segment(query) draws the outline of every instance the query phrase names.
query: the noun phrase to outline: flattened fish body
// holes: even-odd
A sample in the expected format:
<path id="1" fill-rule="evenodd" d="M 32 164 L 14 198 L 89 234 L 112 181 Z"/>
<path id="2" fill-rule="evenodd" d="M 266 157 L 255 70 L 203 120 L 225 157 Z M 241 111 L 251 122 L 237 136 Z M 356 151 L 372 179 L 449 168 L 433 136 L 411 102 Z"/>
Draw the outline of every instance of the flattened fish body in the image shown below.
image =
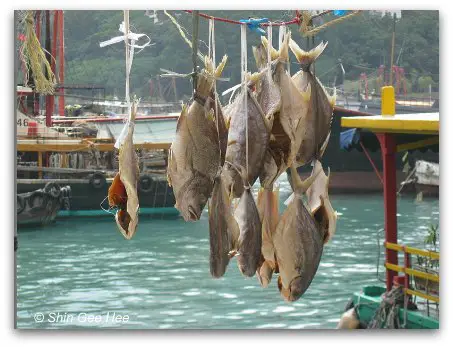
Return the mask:
<path id="1" fill-rule="evenodd" d="M 278 63 L 275 68 L 274 79 L 275 83 L 280 87 L 281 101 L 278 119 L 281 126 L 290 141 L 290 145 L 287 153 L 288 157 L 288 164 L 290 165 L 295 158 L 298 150 L 300 146 L 301 138 L 300 134 L 301 130 L 301 120 L 307 117 L 311 92 L 310 88 L 302 90 L 299 90 L 295 85 L 291 77 L 282 63 Z M 286 34 L 280 50 L 280 60 L 286 62 L 288 55 L 288 47 L 290 36 L 290 34 Z"/>
<path id="2" fill-rule="evenodd" d="M 215 119 L 214 119 L 216 130 L 218 126 L 218 142 L 220 146 L 221 154 L 221 158 L 220 165 L 224 164 L 227 145 L 228 137 L 228 131 L 225 120 L 225 117 L 223 113 L 223 108 L 218 96 L 216 96 L 217 102 L 217 108 L 214 97 L 214 93 L 212 93 L 210 98 L 208 103 L 207 101 L 207 109 L 213 109 Z"/>
<path id="3" fill-rule="evenodd" d="M 327 44 L 321 43 L 316 47 L 308 52 L 303 51 L 295 42 L 291 40 L 290 47 L 301 65 L 301 70 L 292 76 L 292 80 L 299 91 L 303 91 L 310 87 L 311 95 L 307 117 L 301 119 L 301 133 L 297 135 L 302 138 L 296 157 L 297 166 L 305 165 L 317 157 L 319 159 L 322 155 L 327 145 L 331 128 L 333 113 L 333 109 L 335 105 L 335 95 L 330 97 L 319 79 L 312 74 L 310 67 L 323 51 Z"/>
<path id="4" fill-rule="evenodd" d="M 175 207 L 179 210 L 186 221 L 199 219 L 203 209 L 207 202 L 212 192 L 214 179 L 217 174 L 220 162 L 220 158 L 217 132 L 213 121 L 207 118 L 205 108 L 195 100 L 188 109 L 184 107 L 178 120 L 177 130 L 175 139 L 171 145 L 167 172 L 171 186 L 172 184 L 176 199 L 176 203 Z"/>
<path id="5" fill-rule="evenodd" d="M 138 222 L 139 201 L 137 191 L 137 186 L 139 175 L 138 159 L 133 142 L 134 125 L 137 108 L 135 101 L 132 106 L 130 119 L 128 123 L 127 133 L 123 141 L 120 145 L 119 152 L 119 170 L 118 174 L 127 196 L 126 209 L 121 209 L 116 213 L 115 218 L 119 230 L 126 239 L 131 239 L 135 234 Z"/>
<path id="6" fill-rule="evenodd" d="M 279 289 L 286 300 L 291 301 L 297 301 L 307 289 L 315 275 L 322 255 L 324 235 L 321 235 L 313 218 L 304 205 L 300 196 L 296 196 L 287 208 L 281 217 L 278 225 L 276 231 L 273 236 L 273 242 L 279 269 Z"/>
<path id="7" fill-rule="evenodd" d="M 316 168 L 309 178 L 302 182 L 294 164 L 291 167 L 294 192 L 295 196 L 286 209 L 280 219 L 273 237 L 274 248 L 280 275 L 278 279 L 278 287 L 283 297 L 288 301 L 295 301 L 299 299 L 308 288 L 318 268 L 323 249 L 323 244 L 325 236 L 325 230 L 318 225 L 312 215 L 307 209 L 301 197 L 313 183 L 319 173 L 319 168 Z"/>
<path id="8" fill-rule="evenodd" d="M 257 204 L 262 223 L 262 251 L 263 261 L 257 271 L 257 276 L 262 286 L 267 287 L 268 283 L 271 281 L 272 275 L 276 268 L 275 255 L 275 251 L 272 238 L 279 220 L 279 210 L 278 212 L 279 197 L 278 190 L 261 188 L 258 193 L 258 199 Z"/>
<path id="9" fill-rule="evenodd" d="M 234 197 L 240 197 L 244 191 L 243 182 L 238 170 L 241 167 L 246 168 L 246 121 L 244 96 L 241 92 L 234 101 L 235 105 L 230 108 L 231 119 L 228 131 L 228 143 L 226 151 L 225 162 L 222 173 L 224 175 L 225 183 L 229 191 L 232 189 Z M 248 151 L 249 162 L 247 182 L 251 185 L 256 181 L 262 168 L 265 152 L 269 142 L 270 135 L 265 122 L 256 104 L 252 100 L 249 94 L 247 100 L 248 134 Z"/>
<path id="10" fill-rule="evenodd" d="M 234 217 L 237 222 L 239 228 L 238 251 L 237 259 L 239 268 L 242 274 L 251 278 L 255 273 L 261 260 L 262 236 L 260 217 L 253 197 L 249 188 L 244 190 L 237 207 L 234 213 Z"/>
<path id="11" fill-rule="evenodd" d="M 210 246 L 210 272 L 213 277 L 218 278 L 224 275 L 230 259 L 229 252 L 233 250 L 239 237 L 239 231 L 238 226 L 231 213 L 230 207 L 230 203 L 228 198 L 228 194 L 219 176 L 215 181 L 212 196 L 209 202 L 209 224 Z"/>
<path id="12" fill-rule="evenodd" d="M 221 151 L 219 137 L 215 120 L 211 115 L 216 113 L 209 106 L 209 95 L 212 95 L 215 78 L 219 77 L 226 63 L 227 58 L 225 55 L 216 69 L 210 59 L 205 56 L 205 69 L 197 76 L 197 83 L 196 98 L 188 108 L 184 106 L 178 121 L 175 139 L 171 146 L 168 160 L 167 177 L 169 183 L 173 188 L 176 199 L 175 207 L 179 210 L 186 221 L 198 220 L 212 192 L 215 178 L 218 174 L 221 163 Z"/>

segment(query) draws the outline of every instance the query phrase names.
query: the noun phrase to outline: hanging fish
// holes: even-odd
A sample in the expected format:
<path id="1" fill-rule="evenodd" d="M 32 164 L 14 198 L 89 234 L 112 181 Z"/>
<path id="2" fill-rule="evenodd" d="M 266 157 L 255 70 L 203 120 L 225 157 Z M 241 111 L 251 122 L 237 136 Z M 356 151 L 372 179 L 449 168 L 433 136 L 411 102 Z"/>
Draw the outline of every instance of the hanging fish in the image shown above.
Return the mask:
<path id="1" fill-rule="evenodd" d="M 302 200 L 302 196 L 313 183 L 320 171 L 314 173 L 302 183 L 294 164 L 291 168 L 295 196 L 281 217 L 273 237 L 273 241 L 279 272 L 278 287 L 282 296 L 288 301 L 295 301 L 299 299 L 308 288 L 317 270 L 322 254 L 326 231 L 322 228 L 320 228 Z"/>
<path id="2" fill-rule="evenodd" d="M 213 110 L 207 110 L 206 101 L 212 92 L 215 79 L 220 77 L 227 59 L 225 55 L 216 69 L 211 60 L 205 56 L 205 67 L 197 78 L 197 86 L 194 99 L 190 106 L 184 105 L 177 124 L 176 135 L 169 152 L 167 175 L 168 182 L 173 188 L 176 200 L 175 206 L 180 212 L 186 221 L 193 221 L 198 220 L 212 192 L 215 178 L 218 174 L 221 161 L 219 146 L 219 137 L 216 127 L 215 115 Z"/>
<path id="3" fill-rule="evenodd" d="M 249 84 L 247 90 L 247 115 L 245 104 L 243 90 L 235 99 L 232 105 L 228 108 L 229 116 L 228 140 L 225 159 L 225 164 L 222 171 L 225 184 L 234 197 L 240 197 L 244 190 L 243 180 L 238 172 L 237 168 L 241 167 L 246 168 L 247 130 L 248 129 L 248 175 L 246 179 L 247 185 L 253 185 L 258 177 L 262 167 L 265 153 L 270 139 L 270 130 L 269 122 L 249 87 L 257 82 L 262 74 L 256 73 L 248 77 Z M 248 118 L 248 128 L 246 125 L 246 118 Z"/>
<path id="4" fill-rule="evenodd" d="M 256 272 L 258 279 L 262 287 L 267 287 L 272 278 L 272 274 L 276 271 L 277 265 L 275 258 L 275 251 L 272 238 L 277 226 L 279 219 L 279 192 L 278 187 L 274 189 L 272 185 L 271 187 L 261 187 L 258 193 L 257 205 L 261 221 L 262 245 L 261 251 L 262 255 L 262 260 Z"/>
<path id="5" fill-rule="evenodd" d="M 237 248 L 239 236 L 239 227 L 230 210 L 230 202 L 227 191 L 222 181 L 222 177 L 220 174 L 215 180 L 212 196 L 209 202 L 208 208 L 209 214 L 209 228 L 210 250 L 210 272 L 213 277 L 218 278 L 224 275 L 231 257 L 230 252 Z"/>
<path id="6" fill-rule="evenodd" d="M 310 162 L 314 159 L 320 159 L 326 149 L 330 137 L 331 125 L 333 118 L 333 111 L 336 101 L 336 94 L 330 96 L 318 78 L 314 76 L 310 69 L 312 65 L 324 50 L 327 44 L 322 42 L 316 47 L 308 52 L 301 49 L 292 39 L 289 44 L 302 69 L 292 76 L 292 80 L 300 91 L 310 88 L 312 92 L 309 104 L 309 110 L 305 117 L 301 118 L 301 125 L 297 135 L 301 138 L 301 142 L 297 152 L 296 161 L 298 166 L 304 165 Z"/>
<path id="7" fill-rule="evenodd" d="M 248 185 L 247 180 L 246 170 L 242 168 L 241 175 L 244 186 L 243 192 L 234 213 L 234 217 L 239 227 L 239 236 L 237 244 L 237 253 L 236 251 L 238 266 L 240 271 L 244 276 L 252 277 L 255 273 L 261 261 L 262 234 L 260 217 L 252 194 L 250 185 Z"/>
<path id="8" fill-rule="evenodd" d="M 328 193 L 328 189 L 330 174 L 330 167 L 328 170 L 328 174 L 326 175 L 323 169 L 320 161 L 316 160 L 314 165 L 312 174 L 319 172 L 311 186 L 306 191 L 308 209 L 314 217 L 320 228 L 324 230 L 325 237 L 324 244 L 331 240 L 336 230 L 337 213 L 331 205 Z"/>
<path id="9" fill-rule="evenodd" d="M 131 113 L 128 121 L 125 127 L 126 131 L 124 139 L 119 140 L 119 171 L 116 175 L 108 191 L 108 199 L 110 207 L 117 207 L 118 211 L 115 215 L 115 219 L 119 230 L 126 239 L 131 239 L 135 234 L 138 222 L 139 201 L 137 191 L 137 184 L 139 176 L 139 171 L 138 160 L 133 142 L 133 136 L 137 111 L 137 101 L 134 100 L 131 107 Z"/>
<path id="10" fill-rule="evenodd" d="M 267 70 L 264 73 L 260 74 L 260 79 L 258 83 L 256 83 L 256 98 L 268 120 L 270 128 L 272 127 L 274 116 L 280 110 L 281 98 L 279 86 L 273 81 L 271 71 Z M 263 44 L 261 44 L 256 47 L 252 47 L 253 53 L 259 73 L 263 71 L 267 68 L 270 69 L 268 62 L 267 50 Z M 283 62 L 277 62 L 277 64 L 283 64 Z"/>
<path id="11" fill-rule="evenodd" d="M 274 64 L 275 68 L 273 72 L 273 76 L 274 82 L 280 87 L 281 103 L 278 118 L 278 124 L 272 129 L 272 133 L 278 141 L 278 137 L 285 139 L 285 134 L 289 140 L 287 148 L 284 148 L 287 156 L 287 161 L 288 167 L 294 161 L 302 140 L 300 134 L 302 126 L 301 119 L 307 118 L 311 96 L 311 86 L 309 85 L 304 90 L 299 90 L 296 86 L 285 68 L 285 64 L 288 60 L 289 42 L 292 34 L 289 32 L 284 35 L 282 44 L 278 52 L 269 44 L 263 35 L 262 42 L 266 48 L 271 50 L 271 55 L 275 57 Z"/>
<path id="12" fill-rule="evenodd" d="M 230 252 L 237 248 L 237 243 L 239 236 L 239 228 L 231 212 L 231 204 L 221 175 L 218 175 L 215 179 L 212 195 L 209 201 L 208 209 L 209 215 L 210 255 L 210 272 L 213 277 L 218 278 L 224 275 L 228 264 L 231 257 Z M 208 107 L 213 109 L 218 130 L 218 140 L 220 145 L 221 157 L 221 166 L 224 162 L 228 135 L 228 131 L 225 124 L 220 102 L 217 98 L 217 106 L 216 108 L 214 92 L 207 103 Z"/>

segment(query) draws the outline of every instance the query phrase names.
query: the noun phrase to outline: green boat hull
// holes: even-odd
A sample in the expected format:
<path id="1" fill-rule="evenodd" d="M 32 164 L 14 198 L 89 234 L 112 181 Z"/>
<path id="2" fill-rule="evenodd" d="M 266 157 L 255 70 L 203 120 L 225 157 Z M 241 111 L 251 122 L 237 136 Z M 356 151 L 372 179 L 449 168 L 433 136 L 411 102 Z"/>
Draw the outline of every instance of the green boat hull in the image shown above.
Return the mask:
<path id="1" fill-rule="evenodd" d="M 385 287 L 373 286 L 367 286 L 363 288 L 362 292 L 358 292 L 354 293 L 351 300 L 357 311 L 359 318 L 359 320 L 367 325 L 373 319 L 375 314 L 381 303 L 381 296 L 385 291 Z M 406 325 L 406 329 L 439 329 L 439 320 L 428 316 L 423 312 L 416 310 L 415 311 L 407 310 Z M 399 316 L 400 322 L 404 322 L 405 316 L 405 309 L 399 309 Z"/>

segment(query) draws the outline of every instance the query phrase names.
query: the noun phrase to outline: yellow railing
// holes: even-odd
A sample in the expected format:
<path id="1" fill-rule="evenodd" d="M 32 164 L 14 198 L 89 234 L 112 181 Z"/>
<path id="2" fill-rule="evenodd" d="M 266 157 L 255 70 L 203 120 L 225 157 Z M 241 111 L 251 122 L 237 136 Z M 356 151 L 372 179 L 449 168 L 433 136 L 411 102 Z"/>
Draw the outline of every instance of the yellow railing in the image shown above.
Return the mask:
<path id="1" fill-rule="evenodd" d="M 423 250 L 407 246 L 400 245 L 393 243 L 386 242 L 385 244 L 385 248 L 393 250 L 422 256 L 432 258 L 430 259 L 438 260 L 439 258 L 439 253 L 437 252 Z"/>
<path id="2" fill-rule="evenodd" d="M 399 266 L 395 264 L 385 263 L 385 267 L 390 270 L 403 273 L 407 275 L 410 275 L 430 281 L 439 283 L 440 279 L 438 275 L 428 273 L 411 268 L 405 258 L 405 267 Z M 385 242 L 384 246 L 388 249 L 396 251 L 403 252 L 406 254 L 413 254 L 429 258 L 435 260 L 439 260 L 439 253 L 431 251 L 423 250 L 411 247 L 400 245 L 393 243 Z M 417 290 L 412 289 L 405 287 L 405 293 L 421 297 L 434 302 L 439 303 L 439 297 L 428 294 Z"/>

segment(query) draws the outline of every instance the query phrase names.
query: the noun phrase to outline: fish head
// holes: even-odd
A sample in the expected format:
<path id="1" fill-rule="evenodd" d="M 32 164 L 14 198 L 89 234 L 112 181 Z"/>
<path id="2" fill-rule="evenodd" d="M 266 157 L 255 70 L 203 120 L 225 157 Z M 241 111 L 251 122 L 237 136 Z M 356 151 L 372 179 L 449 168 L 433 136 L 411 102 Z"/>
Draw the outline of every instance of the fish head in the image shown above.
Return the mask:
<path id="1" fill-rule="evenodd" d="M 181 199 L 178 199 L 179 203 L 177 203 L 176 207 L 181 213 L 185 221 L 194 221 L 199 220 L 203 210 L 213 189 L 213 184 L 209 178 L 200 174 L 196 174 L 183 191 Z"/>
<path id="2" fill-rule="evenodd" d="M 292 279 L 288 288 L 284 288 L 282 281 L 281 276 L 278 277 L 278 282 L 277 282 L 279 290 L 284 299 L 289 302 L 297 301 L 304 293 L 308 287 L 306 282 L 304 282 L 301 276 L 298 276 Z"/>

